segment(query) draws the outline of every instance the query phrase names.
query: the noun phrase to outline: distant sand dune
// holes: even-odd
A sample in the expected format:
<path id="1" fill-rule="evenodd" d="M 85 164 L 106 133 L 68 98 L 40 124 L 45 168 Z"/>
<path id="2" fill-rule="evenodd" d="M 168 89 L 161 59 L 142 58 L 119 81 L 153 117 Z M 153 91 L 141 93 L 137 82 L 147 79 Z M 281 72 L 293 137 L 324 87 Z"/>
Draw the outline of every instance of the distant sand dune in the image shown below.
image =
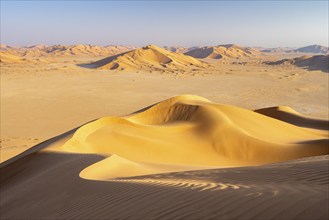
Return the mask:
<path id="1" fill-rule="evenodd" d="M 112 70 L 116 69 L 123 70 L 161 70 L 172 69 L 177 70 L 182 68 L 197 67 L 204 67 L 209 66 L 204 62 L 200 61 L 192 57 L 183 54 L 170 52 L 162 48 L 158 47 L 154 45 L 150 45 L 145 47 L 136 49 L 128 52 L 106 58 L 90 64 L 90 66 L 95 67 L 101 69 L 108 69 Z"/>
<path id="2" fill-rule="evenodd" d="M 7 52 L 0 52 L 0 62 L 3 63 L 19 63 L 23 62 L 23 59 L 20 57 L 14 55 Z"/>
<path id="3" fill-rule="evenodd" d="M 194 49 L 187 52 L 184 54 L 197 58 L 201 58 L 222 59 L 229 59 L 234 58 L 234 59 L 238 58 L 249 57 L 254 57 L 257 55 L 257 51 L 255 49 L 249 48 L 241 47 L 237 45 L 230 44 L 228 45 L 208 46 Z"/>
<path id="4" fill-rule="evenodd" d="M 298 67 L 305 68 L 309 70 L 320 70 L 325 72 L 329 72 L 329 55 L 317 55 L 313 56 L 303 56 L 291 59 L 285 59 L 277 61 L 271 62 L 265 62 L 266 64 L 271 65 L 283 65 L 281 66 L 288 65 L 293 65 Z"/>
<path id="5" fill-rule="evenodd" d="M 42 45 L 37 45 L 26 47 L 18 47 L 20 48 L 9 47 L 5 45 L 2 45 L 2 50 L 9 54 L 21 57 L 28 58 L 63 57 L 93 57 L 106 56 L 113 55 L 125 52 L 130 50 L 134 48 L 129 46 L 100 46 L 84 44 L 78 44 L 76 45 L 54 45 L 50 46 Z"/>

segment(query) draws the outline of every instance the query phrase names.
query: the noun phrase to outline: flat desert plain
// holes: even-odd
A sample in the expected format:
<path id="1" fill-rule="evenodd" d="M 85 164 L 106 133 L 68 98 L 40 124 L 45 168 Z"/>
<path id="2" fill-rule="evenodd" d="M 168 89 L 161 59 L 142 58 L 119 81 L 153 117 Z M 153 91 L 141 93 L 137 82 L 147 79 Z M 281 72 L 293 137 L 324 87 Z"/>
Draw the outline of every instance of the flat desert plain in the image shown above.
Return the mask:
<path id="1" fill-rule="evenodd" d="M 153 45 L 140 48 L 120 48 L 113 51 L 108 48 L 87 48 L 80 45 L 68 54 L 63 53 L 48 55 L 56 49 L 44 49 L 10 50 L 1 53 L 1 219 L 247 219 L 328 219 L 328 154 L 329 150 L 328 141 L 328 55 L 310 55 L 280 52 L 262 52 L 232 45 L 214 48 L 208 47 L 184 53 L 175 53 Z"/>

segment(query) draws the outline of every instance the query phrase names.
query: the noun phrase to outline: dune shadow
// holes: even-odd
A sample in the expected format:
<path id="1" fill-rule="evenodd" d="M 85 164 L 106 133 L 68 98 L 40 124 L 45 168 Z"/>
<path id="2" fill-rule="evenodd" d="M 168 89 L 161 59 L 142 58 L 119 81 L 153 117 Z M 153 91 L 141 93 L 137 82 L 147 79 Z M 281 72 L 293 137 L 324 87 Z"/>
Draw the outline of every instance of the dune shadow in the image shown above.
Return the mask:
<path id="1" fill-rule="evenodd" d="M 325 120 L 309 118 L 303 116 L 297 115 L 287 112 L 282 111 L 275 113 L 267 113 L 267 112 L 269 108 L 265 108 L 267 109 L 261 109 L 255 110 L 255 112 L 283 121 L 297 126 L 322 130 L 329 130 L 329 121 Z"/>
<path id="2" fill-rule="evenodd" d="M 155 175 L 111 181 L 86 180 L 79 177 L 79 173 L 86 167 L 103 159 L 103 156 L 88 154 L 76 154 L 45 152 L 36 152 L 17 160 L 0 169 L 1 179 L 1 198 L 0 202 L 1 214 L 1 219 L 26 219 L 27 215 L 31 219 L 173 219 L 208 219 L 210 211 L 214 219 L 220 219 L 225 216 L 229 219 L 242 219 L 246 211 L 254 219 L 268 219 L 268 216 L 282 215 L 290 219 L 305 219 L 315 216 L 319 219 L 327 219 L 328 194 L 324 193 L 328 182 L 327 175 L 328 159 L 321 162 L 293 164 L 289 166 L 279 164 L 268 166 L 221 169 L 183 172 Z M 299 206 L 295 209 L 287 209 L 281 205 L 283 200 Z M 176 184 L 172 185 L 160 181 L 168 178 Z M 199 181 L 204 182 L 200 186 L 190 181 Z M 149 184 L 149 180 L 159 181 L 157 184 Z M 302 202 L 306 198 L 312 198 L 312 202 Z M 276 205 L 277 209 L 269 209 L 265 207 Z M 303 212 L 299 210 L 311 210 L 312 212 Z M 139 183 L 134 180 L 147 180 Z M 261 202 L 262 206 L 254 205 Z"/>
<path id="3" fill-rule="evenodd" d="M 95 120 L 92 120 L 79 126 L 68 131 L 59 135 L 44 141 L 32 147 L 13 157 L 1 163 L 0 164 L 0 168 L 7 166 L 17 160 L 27 156 L 30 154 L 31 154 L 43 149 L 48 146 L 56 142 L 69 136 L 74 134 L 74 132 L 82 126 L 94 121 L 98 119 L 93 119 Z"/>

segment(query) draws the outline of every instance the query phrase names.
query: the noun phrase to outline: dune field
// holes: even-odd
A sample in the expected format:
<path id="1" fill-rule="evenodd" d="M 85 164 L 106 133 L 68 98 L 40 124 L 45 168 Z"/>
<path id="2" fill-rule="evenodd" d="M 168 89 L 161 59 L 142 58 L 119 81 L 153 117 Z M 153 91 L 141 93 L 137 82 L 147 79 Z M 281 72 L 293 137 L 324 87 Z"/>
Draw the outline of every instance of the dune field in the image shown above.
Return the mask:
<path id="1" fill-rule="evenodd" d="M 20 48 L 1 45 L 1 177 L 1 219 L 242 219 L 327 219 L 329 200 L 328 181 L 329 157 L 329 131 L 328 56 L 327 49 L 316 45 L 295 50 L 250 48 L 231 44 L 196 48 L 147 46 L 138 48 L 132 46 L 58 45 L 52 46 L 42 45 Z"/>

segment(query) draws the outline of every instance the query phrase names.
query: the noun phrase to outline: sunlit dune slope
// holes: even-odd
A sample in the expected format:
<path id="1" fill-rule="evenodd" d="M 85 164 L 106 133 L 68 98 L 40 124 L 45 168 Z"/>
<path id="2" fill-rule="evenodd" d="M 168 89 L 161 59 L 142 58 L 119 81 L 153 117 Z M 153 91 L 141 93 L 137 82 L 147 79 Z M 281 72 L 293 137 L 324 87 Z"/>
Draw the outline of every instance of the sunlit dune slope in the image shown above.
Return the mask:
<path id="1" fill-rule="evenodd" d="M 0 52 L 0 63 L 19 63 L 23 62 L 23 59 L 18 56 L 11 54 L 7 52 Z"/>
<path id="2" fill-rule="evenodd" d="M 303 126 L 297 125 L 287 119 L 283 121 L 252 111 L 232 106 L 213 103 L 201 97 L 187 95 L 172 98 L 125 117 L 105 117 L 82 126 L 74 133 L 73 137 L 55 150 L 60 151 L 82 153 L 98 154 L 109 157 L 81 171 L 81 177 L 95 179 L 106 179 L 114 177 L 146 174 L 169 171 L 199 169 L 203 167 L 245 166 L 263 164 L 294 159 L 304 157 L 328 154 L 328 133 L 321 130 L 317 132 L 317 126 L 323 126 L 324 121 L 317 122 L 312 119 L 302 118 Z M 309 122 L 312 127 L 308 128 L 304 125 Z"/>
<path id="3" fill-rule="evenodd" d="M 42 58 L 49 57 L 53 58 L 83 57 L 94 57 L 114 55 L 128 51 L 134 48 L 129 46 L 116 46 L 112 45 L 106 46 L 100 46 L 85 44 L 79 44 L 75 45 L 54 45 L 50 46 L 42 45 L 37 45 L 26 47 L 17 47 L 17 48 L 2 46 L 2 50 L 9 54 L 25 58 Z"/>
<path id="4" fill-rule="evenodd" d="M 239 58 L 248 57 L 254 57 L 257 55 L 257 51 L 255 49 L 238 46 L 238 45 L 229 44 L 227 45 L 209 46 L 198 48 L 195 49 L 187 52 L 184 54 L 197 58 L 202 58 L 221 59 Z"/>
<path id="5" fill-rule="evenodd" d="M 209 66 L 204 62 L 200 61 L 192 57 L 179 53 L 174 53 L 161 48 L 154 45 L 150 45 L 145 47 L 136 49 L 128 52 L 106 58 L 90 64 L 92 66 L 101 69 L 108 69 L 115 70 L 113 69 L 126 70 L 134 70 L 138 69 L 151 70 L 177 69 L 189 67 L 204 67 Z"/>

